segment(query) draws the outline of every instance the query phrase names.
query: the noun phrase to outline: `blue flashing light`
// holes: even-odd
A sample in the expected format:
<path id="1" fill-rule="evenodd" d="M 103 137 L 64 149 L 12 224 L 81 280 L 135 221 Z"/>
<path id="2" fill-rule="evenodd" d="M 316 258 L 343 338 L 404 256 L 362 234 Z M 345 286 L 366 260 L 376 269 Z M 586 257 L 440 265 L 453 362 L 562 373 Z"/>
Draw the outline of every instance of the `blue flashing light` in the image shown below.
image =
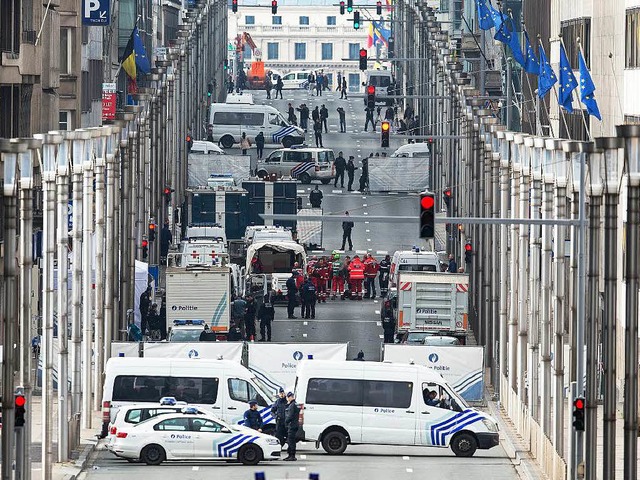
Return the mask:
<path id="1" fill-rule="evenodd" d="M 187 319 L 178 319 L 173 321 L 173 325 L 175 326 L 194 325 L 204 325 L 205 321 L 201 319 L 193 319 L 195 320 Z"/>
<path id="2" fill-rule="evenodd" d="M 163 405 L 175 406 L 177 403 L 177 401 L 175 397 L 162 397 L 160 400 L 160 404 Z"/>

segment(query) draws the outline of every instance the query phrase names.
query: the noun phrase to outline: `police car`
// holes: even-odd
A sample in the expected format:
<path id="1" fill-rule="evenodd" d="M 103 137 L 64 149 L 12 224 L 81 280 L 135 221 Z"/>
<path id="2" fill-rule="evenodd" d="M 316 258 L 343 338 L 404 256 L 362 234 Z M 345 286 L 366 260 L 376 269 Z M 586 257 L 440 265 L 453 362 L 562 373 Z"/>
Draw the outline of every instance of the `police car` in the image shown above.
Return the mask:
<path id="1" fill-rule="evenodd" d="M 174 320 L 167 337 L 169 342 L 198 342 L 200 338 L 200 334 L 204 331 L 205 320 L 200 320 L 180 319 L 178 320 Z"/>
<path id="2" fill-rule="evenodd" d="M 236 460 L 245 465 L 255 465 L 264 460 L 279 460 L 281 449 L 279 442 L 276 438 L 245 427 L 228 424 L 214 416 L 198 413 L 197 408 L 185 407 L 181 412 L 156 416 L 140 423 L 122 428 L 116 434 L 110 450 L 115 456 L 132 461 L 140 460 L 148 465 L 158 465 L 165 461 L 188 460 Z"/>

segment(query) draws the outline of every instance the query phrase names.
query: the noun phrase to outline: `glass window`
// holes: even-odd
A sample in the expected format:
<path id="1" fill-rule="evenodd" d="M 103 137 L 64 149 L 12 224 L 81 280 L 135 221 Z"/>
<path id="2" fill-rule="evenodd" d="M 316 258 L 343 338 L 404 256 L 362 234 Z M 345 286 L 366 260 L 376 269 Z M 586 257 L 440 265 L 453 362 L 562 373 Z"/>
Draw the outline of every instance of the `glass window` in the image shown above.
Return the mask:
<path id="1" fill-rule="evenodd" d="M 262 126 L 264 121 L 264 113 L 238 112 L 215 112 L 213 120 L 213 124 L 224 125 L 251 125 Z"/>
<path id="2" fill-rule="evenodd" d="M 60 74 L 67 75 L 72 73 L 72 38 L 73 30 L 70 28 L 60 28 Z"/>
<path id="3" fill-rule="evenodd" d="M 369 85 L 372 85 L 376 87 L 389 87 L 391 84 L 391 78 L 388 76 L 373 75 L 369 77 Z"/>
<path id="4" fill-rule="evenodd" d="M 401 264 L 403 265 L 399 265 L 399 270 L 402 271 L 421 271 L 436 272 L 437 270 L 436 265 L 430 264 L 417 265 L 415 264 Z"/>
<path id="5" fill-rule="evenodd" d="M 214 421 L 197 418 L 191 418 L 191 431 L 209 432 L 218 433 L 222 432 L 224 427 L 220 424 Z"/>
<path id="6" fill-rule="evenodd" d="M 245 45 L 243 51 L 243 55 L 245 60 L 250 60 L 252 57 L 252 50 L 250 46 L 249 45 Z"/>
<path id="7" fill-rule="evenodd" d="M 330 26 L 335 26 L 336 24 L 336 16 L 327 16 L 327 25 Z"/>
<path id="8" fill-rule="evenodd" d="M 267 59 L 270 60 L 277 60 L 279 57 L 279 44 L 274 42 L 271 42 L 267 43 Z"/>
<path id="9" fill-rule="evenodd" d="M 190 429 L 189 420 L 188 416 L 183 418 L 175 418 L 164 420 L 154 425 L 153 429 L 161 431 L 189 431 Z"/>
<path id="10" fill-rule="evenodd" d="M 355 60 L 359 59 L 360 44 L 358 43 L 349 43 L 349 55 L 348 59 Z"/>
<path id="11" fill-rule="evenodd" d="M 381 381 L 377 381 L 365 380 L 364 385 L 363 401 L 364 406 L 373 407 L 408 408 L 411 403 L 413 383 L 409 382 Z"/>
<path id="12" fill-rule="evenodd" d="M 319 163 L 333 163 L 334 159 L 334 155 L 333 151 L 322 151 L 318 153 L 318 159 Z"/>
<path id="13" fill-rule="evenodd" d="M 333 44 L 331 43 L 322 43 L 322 60 L 332 60 L 333 58 Z"/>
<path id="14" fill-rule="evenodd" d="M 199 404 L 216 404 L 219 378 L 184 377 L 142 376 L 132 376 L 117 376 L 114 381 L 112 401 L 149 402 L 158 402 L 163 396 L 174 396 L 176 400 Z"/>
<path id="15" fill-rule="evenodd" d="M 247 403 L 251 400 L 256 400 L 259 406 L 268 406 L 266 402 L 253 386 L 245 380 L 239 379 L 228 379 L 229 394 L 232 399 L 246 403 Z"/>
<path id="16" fill-rule="evenodd" d="M 282 25 L 282 17 L 280 16 L 272 16 L 272 25 Z"/>
<path id="17" fill-rule="evenodd" d="M 313 161 L 313 157 L 311 152 L 295 151 L 289 151 L 284 153 L 284 162 L 290 163 L 311 162 Z"/>
<path id="18" fill-rule="evenodd" d="M 71 117 L 71 112 L 69 111 L 61 111 L 63 110 L 59 111 L 59 130 L 72 130 Z"/>
<path id="19" fill-rule="evenodd" d="M 255 16 L 251 15 L 246 15 L 245 18 L 245 24 L 248 25 L 254 25 L 255 23 Z"/>
<path id="20" fill-rule="evenodd" d="M 299 24 L 302 25 L 309 25 L 309 17 L 307 16 L 300 16 L 299 19 Z"/>
<path id="21" fill-rule="evenodd" d="M 314 378 L 309 380 L 307 391 L 306 400 L 308 404 L 329 405 L 358 406 L 363 406 L 363 382 L 358 380 Z"/>
<path id="22" fill-rule="evenodd" d="M 305 60 L 306 58 L 306 43 L 295 43 L 295 60 Z"/>

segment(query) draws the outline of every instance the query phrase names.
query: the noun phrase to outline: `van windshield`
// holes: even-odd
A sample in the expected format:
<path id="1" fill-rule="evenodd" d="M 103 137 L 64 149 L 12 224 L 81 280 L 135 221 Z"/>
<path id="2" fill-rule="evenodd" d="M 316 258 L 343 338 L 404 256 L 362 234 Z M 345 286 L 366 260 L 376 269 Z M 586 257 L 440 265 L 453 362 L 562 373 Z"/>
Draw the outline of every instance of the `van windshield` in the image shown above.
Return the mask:
<path id="1" fill-rule="evenodd" d="M 399 271 L 417 271 L 436 272 L 437 270 L 436 266 L 432 264 L 400 264 L 399 267 Z"/>
<path id="2" fill-rule="evenodd" d="M 373 75 L 369 77 L 369 85 L 372 85 L 376 87 L 389 87 L 391 84 L 391 78 L 390 76 L 382 75 Z"/>
<path id="3" fill-rule="evenodd" d="M 112 402 L 159 402 L 162 397 L 175 397 L 177 401 L 184 401 L 188 403 L 203 404 L 215 404 L 217 399 L 219 379 L 214 377 L 177 377 L 142 375 L 120 375 L 115 377 L 112 398 Z"/>

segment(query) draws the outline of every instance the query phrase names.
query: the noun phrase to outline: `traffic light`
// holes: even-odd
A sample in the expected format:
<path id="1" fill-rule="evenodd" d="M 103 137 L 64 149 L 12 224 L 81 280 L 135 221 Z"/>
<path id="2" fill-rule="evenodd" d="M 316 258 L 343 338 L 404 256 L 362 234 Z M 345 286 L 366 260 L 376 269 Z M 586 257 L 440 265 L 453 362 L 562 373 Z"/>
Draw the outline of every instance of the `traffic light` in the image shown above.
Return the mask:
<path id="1" fill-rule="evenodd" d="M 375 86 L 371 85 L 370 84 L 367 88 L 367 102 L 366 104 L 368 109 L 374 109 L 375 107 Z"/>
<path id="2" fill-rule="evenodd" d="M 210 97 L 212 96 L 213 90 L 213 83 L 209 82 L 207 86 L 207 96 Z"/>
<path id="3" fill-rule="evenodd" d="M 355 11 L 354 13 L 353 26 L 356 30 L 360 28 L 360 13 L 359 11 Z"/>
<path id="4" fill-rule="evenodd" d="M 347 12 L 350 13 L 353 11 L 353 0 L 347 0 Z"/>
<path id="5" fill-rule="evenodd" d="M 363 48 L 361 48 L 359 52 L 359 68 L 362 72 L 367 70 L 367 66 L 368 56 L 367 49 Z M 355 14 L 354 17 L 355 18 Z M 355 19 L 354 20 L 355 23 Z"/>
<path id="6" fill-rule="evenodd" d="M 224 71 L 228 70 L 228 61 L 229 60 L 225 59 L 223 61 L 223 69 Z"/>
<path id="7" fill-rule="evenodd" d="M 573 405 L 573 427 L 578 431 L 585 431 L 585 410 L 586 402 L 584 397 L 579 397 L 574 400 Z"/>
<path id="8" fill-rule="evenodd" d="M 167 186 L 168 187 L 165 187 L 163 191 L 163 195 L 165 198 L 167 204 L 169 204 L 171 199 L 171 195 L 174 190 Z"/>
<path id="9" fill-rule="evenodd" d="M 232 11 L 233 13 L 237 13 L 238 9 L 238 0 L 232 0 Z"/>
<path id="10" fill-rule="evenodd" d="M 471 243 L 467 242 L 464 247 L 465 253 L 465 263 L 471 263 L 473 254 L 473 248 Z"/>
<path id="11" fill-rule="evenodd" d="M 428 192 L 424 192 L 420 194 L 420 238 L 433 239 L 435 232 L 435 194 Z"/>
<path id="12" fill-rule="evenodd" d="M 345 3 L 344 1 L 340 1 L 340 14 L 343 15 L 344 15 L 345 11 Z"/>
<path id="13" fill-rule="evenodd" d="M 390 131 L 390 122 L 384 120 L 381 124 L 381 148 L 385 148 L 389 147 Z"/>
<path id="14" fill-rule="evenodd" d="M 190 134 L 187 134 L 186 139 L 185 138 L 187 145 L 187 153 L 190 153 L 191 149 L 193 145 L 193 139 Z"/>
<path id="15" fill-rule="evenodd" d="M 148 240 L 150 241 L 154 241 L 156 236 L 156 228 L 157 228 L 156 224 L 152 221 L 150 221 L 148 227 Z"/>
<path id="16" fill-rule="evenodd" d="M 444 202 L 448 209 L 450 207 L 452 192 L 450 188 L 446 188 L 443 193 L 443 196 Z"/>
<path id="17" fill-rule="evenodd" d="M 25 420 L 26 408 L 25 410 L 26 402 L 26 397 L 24 396 L 24 392 L 22 388 L 18 387 L 15 392 L 14 400 L 15 416 L 15 427 L 23 427 L 25 424 Z"/>
<path id="18" fill-rule="evenodd" d="M 277 14 L 278 3 L 277 0 L 272 0 L 271 4 L 271 8 L 272 14 L 273 15 Z"/>
<path id="19" fill-rule="evenodd" d="M 377 15 L 381 15 L 382 13 L 382 2 L 379 0 L 376 3 L 376 13 Z"/>
<path id="20" fill-rule="evenodd" d="M 144 239 L 143 239 L 141 244 L 142 248 L 142 259 L 144 260 L 148 258 L 148 244 L 149 246 L 148 240 Z"/>

